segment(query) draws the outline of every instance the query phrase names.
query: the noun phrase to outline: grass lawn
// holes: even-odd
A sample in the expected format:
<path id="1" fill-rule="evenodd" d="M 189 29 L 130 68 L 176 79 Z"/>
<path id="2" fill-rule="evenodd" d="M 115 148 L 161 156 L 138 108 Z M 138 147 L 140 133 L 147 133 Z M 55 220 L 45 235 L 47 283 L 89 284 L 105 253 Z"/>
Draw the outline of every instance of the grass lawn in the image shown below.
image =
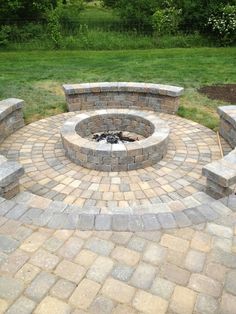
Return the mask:
<path id="1" fill-rule="evenodd" d="M 61 87 L 62 83 L 72 83 L 102 81 L 131 81 L 148 82 L 177 85 L 185 87 L 185 92 L 181 100 L 180 115 L 205 125 L 213 129 L 217 127 L 218 123 L 216 107 L 225 103 L 210 100 L 197 92 L 197 88 L 204 85 L 231 83 L 236 83 L 236 48 L 190 48 L 186 49 L 172 49 L 121 51 L 64 51 L 0 52 L 0 98 L 16 97 L 24 99 L 26 103 L 24 112 L 27 123 L 45 117 L 66 111 L 65 100 Z"/>

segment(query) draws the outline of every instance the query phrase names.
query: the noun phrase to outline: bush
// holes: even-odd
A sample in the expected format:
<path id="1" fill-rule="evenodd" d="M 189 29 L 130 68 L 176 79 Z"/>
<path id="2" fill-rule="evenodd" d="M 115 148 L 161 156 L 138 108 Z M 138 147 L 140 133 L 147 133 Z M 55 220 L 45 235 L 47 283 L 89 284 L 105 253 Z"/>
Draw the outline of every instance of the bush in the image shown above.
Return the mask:
<path id="1" fill-rule="evenodd" d="M 79 19 L 79 16 L 80 12 L 84 9 L 84 5 L 82 0 L 78 0 L 80 1 L 76 1 L 76 3 L 73 3 L 60 6 L 59 15 L 59 21 L 64 31 L 65 30 L 74 31 L 77 27 Z"/>
<path id="2" fill-rule="evenodd" d="M 135 28 L 139 30 L 152 30 L 152 16 L 157 9 L 158 7 L 159 0 L 131 0 L 133 1 L 127 0 L 117 0 L 115 3 L 115 7 L 120 17 L 126 25 L 127 25 L 132 28 Z"/>
<path id="3" fill-rule="evenodd" d="M 215 35 L 222 45 L 227 45 L 235 42 L 236 40 L 236 6 L 227 5 L 217 14 L 213 14 L 209 17 L 208 21 L 208 25 L 210 29 L 214 36 Z"/>
<path id="4" fill-rule="evenodd" d="M 207 28 L 206 25 L 208 21 L 209 16 L 213 14 L 214 15 L 221 10 L 221 8 L 229 4 L 235 4 L 235 0 L 199 0 L 195 1 L 183 0 L 176 0 L 176 7 L 182 9 L 182 17 L 181 28 L 186 32 L 190 33 L 194 31 L 207 32 Z"/>
<path id="5" fill-rule="evenodd" d="M 181 9 L 177 9 L 173 7 L 168 7 L 170 8 L 163 9 L 159 9 L 154 13 L 152 18 L 153 24 L 153 28 L 156 34 L 161 36 L 162 35 L 167 35 L 176 34 L 178 31 L 181 15 L 182 10 Z"/>
<path id="6" fill-rule="evenodd" d="M 62 43 L 63 41 L 61 31 L 61 27 L 59 19 L 60 17 L 60 13 L 59 9 L 55 9 L 48 12 L 48 29 L 49 35 L 53 43 L 54 48 L 57 49 L 62 47 Z"/>
<path id="7" fill-rule="evenodd" d="M 10 26 L 6 25 L 2 25 L 4 26 L 1 26 L 0 31 L 0 47 L 7 46 L 9 42 L 9 35 L 11 31 L 11 30 Z"/>

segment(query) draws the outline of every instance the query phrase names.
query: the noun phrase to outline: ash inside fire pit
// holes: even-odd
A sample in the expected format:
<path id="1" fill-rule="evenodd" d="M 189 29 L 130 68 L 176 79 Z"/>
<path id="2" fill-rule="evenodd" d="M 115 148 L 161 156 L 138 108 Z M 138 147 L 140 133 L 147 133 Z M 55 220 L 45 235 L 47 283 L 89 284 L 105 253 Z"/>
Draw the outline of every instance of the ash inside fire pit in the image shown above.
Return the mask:
<path id="1" fill-rule="evenodd" d="M 92 138 L 93 139 L 97 142 L 104 141 L 111 144 L 117 144 L 122 142 L 123 143 L 133 142 L 140 139 L 136 138 L 127 135 L 122 132 L 108 132 L 110 131 L 99 134 L 94 134 Z"/>

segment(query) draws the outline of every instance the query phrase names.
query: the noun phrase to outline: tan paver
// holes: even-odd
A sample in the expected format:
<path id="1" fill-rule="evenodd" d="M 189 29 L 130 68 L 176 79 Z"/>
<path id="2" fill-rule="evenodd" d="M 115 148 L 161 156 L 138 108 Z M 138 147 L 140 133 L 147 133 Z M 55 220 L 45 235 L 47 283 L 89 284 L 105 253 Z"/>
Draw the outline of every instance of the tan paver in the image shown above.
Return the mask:
<path id="1" fill-rule="evenodd" d="M 196 293 L 189 289 L 184 287 L 178 286 L 176 286 L 171 300 L 170 307 L 175 313 L 181 314 L 185 313 L 186 314 L 190 314 L 193 312 L 194 306 L 196 299 Z"/>
<path id="2" fill-rule="evenodd" d="M 76 307 L 83 309 L 87 309 L 91 304 L 98 292 L 101 286 L 97 283 L 94 281 L 87 279 L 85 279 L 82 281 L 81 282 L 73 293 L 69 300 L 70 304 L 71 304 Z"/>
<path id="3" fill-rule="evenodd" d="M 57 267 L 55 271 L 55 275 L 56 274 L 63 278 L 71 281 L 77 283 L 79 283 L 83 277 L 86 271 L 85 268 L 75 263 L 65 260 L 63 260 Z"/>
<path id="4" fill-rule="evenodd" d="M 151 294 L 141 290 L 139 290 L 136 294 L 133 301 L 133 305 L 138 311 L 149 314 L 157 314 L 155 313 L 161 314 L 165 314 L 168 306 L 168 302 L 165 300 L 157 296 L 155 296 Z"/>
<path id="5" fill-rule="evenodd" d="M 136 290 L 132 287 L 124 283 L 119 281 L 112 278 L 108 278 L 105 282 L 102 289 L 102 293 L 109 298 L 121 303 L 129 303 L 134 295 L 135 291 Z"/>
<path id="6" fill-rule="evenodd" d="M 48 296 L 44 299 L 43 299 L 36 309 L 35 312 L 37 314 L 46 314 L 50 313 L 55 314 L 69 314 L 71 311 L 71 309 L 69 305 L 55 298 Z"/>
<path id="7" fill-rule="evenodd" d="M 140 254 L 138 252 L 122 247 L 116 247 L 113 251 L 111 255 L 112 257 L 113 258 L 119 262 L 122 263 L 132 266 L 136 265 L 138 262 L 140 258 Z"/>

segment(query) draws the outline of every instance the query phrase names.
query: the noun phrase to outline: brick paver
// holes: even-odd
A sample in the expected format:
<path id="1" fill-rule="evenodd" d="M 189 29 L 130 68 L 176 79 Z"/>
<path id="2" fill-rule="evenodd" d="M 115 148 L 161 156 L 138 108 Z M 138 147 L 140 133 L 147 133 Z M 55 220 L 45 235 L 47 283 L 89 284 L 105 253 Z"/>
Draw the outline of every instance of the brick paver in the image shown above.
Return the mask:
<path id="1" fill-rule="evenodd" d="M 224 313 L 231 314 L 236 313 L 236 246 L 235 241 L 236 229 L 235 196 L 227 200 L 215 201 L 202 192 L 204 182 L 201 175 L 202 165 L 219 158 L 219 151 L 214 133 L 200 125 L 177 117 L 160 114 L 171 126 L 169 149 L 165 158 L 157 165 L 136 171 L 112 173 L 92 171 L 73 164 L 65 158 L 61 145 L 58 131 L 65 119 L 72 117 L 74 112 L 42 120 L 25 127 L 12 135 L 1 144 L 0 151 L 12 159 L 17 159 L 24 165 L 26 172 L 22 179 L 21 184 L 25 189 L 34 193 L 20 193 L 13 201 L 0 201 L 0 313 L 55 313 L 82 314 L 86 313 L 119 314 L 123 313 L 182 314 Z M 228 146 L 223 143 L 226 150 Z"/>
<path id="2" fill-rule="evenodd" d="M 235 263 L 234 241 L 230 241 L 230 245 L 219 247 L 219 242 L 214 240 L 211 227 L 206 223 L 188 228 L 154 232 L 124 233 L 105 231 L 54 230 L 22 224 L 17 227 L 22 230 L 31 229 L 31 233 L 21 239 L 18 247 L 13 246 L 9 251 L 3 253 L 0 274 L 0 313 L 15 313 L 19 307 L 26 313 L 55 313 L 124 313 L 128 312 L 133 313 L 191 313 L 234 313 L 236 306 Z M 217 233 L 217 239 L 228 240 L 229 235 L 234 233 L 236 221 L 236 215 L 233 211 L 230 216 L 214 222 L 214 229 Z M 75 254 L 62 255 L 61 246 L 55 246 L 53 251 L 44 242 L 51 238 L 73 244 L 69 251 L 75 249 Z M 2 230 L 7 231 L 6 225 L 10 225 L 11 219 L 2 224 Z M 15 233 L 7 234 L 9 243 L 14 240 Z"/>

